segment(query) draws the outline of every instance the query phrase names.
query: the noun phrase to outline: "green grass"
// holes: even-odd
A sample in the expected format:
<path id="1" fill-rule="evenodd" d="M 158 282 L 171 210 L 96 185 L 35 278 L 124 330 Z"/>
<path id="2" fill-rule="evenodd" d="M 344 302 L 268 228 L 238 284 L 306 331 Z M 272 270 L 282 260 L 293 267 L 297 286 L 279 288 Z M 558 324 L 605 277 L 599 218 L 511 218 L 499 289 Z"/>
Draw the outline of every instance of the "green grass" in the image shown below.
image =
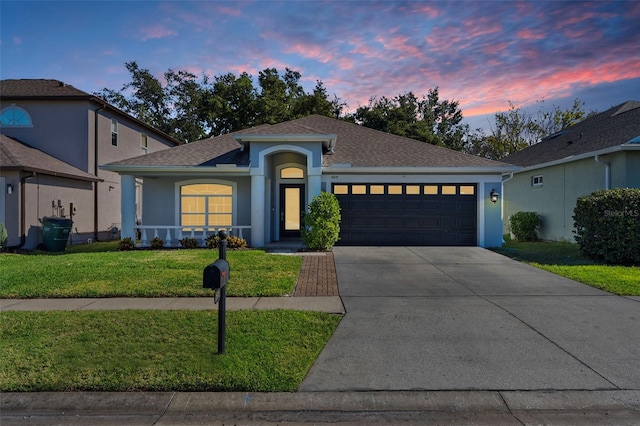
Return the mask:
<path id="1" fill-rule="evenodd" d="M 581 254 L 578 245 L 565 242 L 519 242 L 508 239 L 506 244 L 501 248 L 495 248 L 494 251 L 520 261 L 528 263 L 534 266 L 609 292 L 621 295 L 640 295 L 640 266 L 627 266 L 609 265 L 589 259 Z"/>
<path id="2" fill-rule="evenodd" d="M 213 311 L 132 311 L 31 312 L 0 312 L 0 391 L 208 391 L 295 391 L 340 321 L 341 316 L 312 312 L 280 311 L 232 311 L 227 313 L 226 354 L 217 355 L 217 313 Z"/>
<path id="3" fill-rule="evenodd" d="M 112 297 L 164 297 L 211 296 L 213 291 L 202 288 L 202 272 L 204 267 L 218 258 L 217 250 L 198 249 L 194 250 L 160 250 L 114 251 L 118 244 L 111 243 L 96 243 L 69 247 L 67 252 L 56 254 L 39 252 L 32 255 L 0 254 L 0 298 Z M 228 250 L 227 257 L 230 267 L 230 278 L 227 289 L 227 296 L 278 296 L 293 293 L 303 259 L 297 256 L 282 256 L 268 254 L 261 250 L 246 250 L 236 251 Z"/>

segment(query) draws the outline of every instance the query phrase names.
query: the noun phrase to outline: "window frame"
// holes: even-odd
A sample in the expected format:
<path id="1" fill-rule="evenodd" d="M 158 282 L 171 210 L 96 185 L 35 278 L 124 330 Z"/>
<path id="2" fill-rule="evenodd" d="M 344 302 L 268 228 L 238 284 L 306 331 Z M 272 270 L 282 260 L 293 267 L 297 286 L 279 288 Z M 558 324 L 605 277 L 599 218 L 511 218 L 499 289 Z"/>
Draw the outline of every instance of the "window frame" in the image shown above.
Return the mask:
<path id="1" fill-rule="evenodd" d="M 237 194 L 237 183 L 232 181 L 219 180 L 215 179 L 196 179 L 177 182 L 175 184 L 175 213 L 174 222 L 176 226 L 187 227 L 191 227 L 191 225 L 182 225 L 182 187 L 185 186 L 203 184 L 211 184 L 222 185 L 231 187 L 231 225 L 227 225 L 230 228 L 237 224 L 237 202 L 238 198 Z M 208 217 L 206 211 L 208 206 L 206 202 L 205 215 L 205 223 L 204 228 L 216 227 L 217 228 L 225 228 L 221 225 L 217 226 L 208 224 Z"/>
<path id="2" fill-rule="evenodd" d="M 141 153 L 144 155 L 148 154 L 148 135 L 144 133 L 141 133 Z"/>
<path id="3" fill-rule="evenodd" d="M 542 187 L 543 187 L 544 183 L 543 180 L 543 175 L 541 174 L 537 175 L 535 175 L 531 176 L 531 186 L 535 188 Z"/>
<path id="4" fill-rule="evenodd" d="M 111 118 L 111 145 L 117 147 L 118 145 L 118 122 L 116 118 Z"/>
<path id="5" fill-rule="evenodd" d="M 33 128 L 33 121 L 30 114 L 23 108 L 14 104 L 12 104 L 0 110 L 0 127 L 11 128 Z M 1 117 L 7 113 L 13 111 L 15 115 L 15 111 L 20 111 L 27 120 L 29 122 L 25 124 L 15 124 L 11 123 L 3 124 Z"/>

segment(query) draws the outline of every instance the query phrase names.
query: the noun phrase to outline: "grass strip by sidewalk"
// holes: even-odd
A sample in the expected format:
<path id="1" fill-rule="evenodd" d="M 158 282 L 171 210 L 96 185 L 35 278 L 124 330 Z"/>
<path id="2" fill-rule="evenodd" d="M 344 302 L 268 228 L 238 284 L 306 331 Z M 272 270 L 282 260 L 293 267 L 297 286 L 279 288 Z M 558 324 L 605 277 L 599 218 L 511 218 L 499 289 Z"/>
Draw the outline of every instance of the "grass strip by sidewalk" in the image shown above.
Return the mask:
<path id="1" fill-rule="evenodd" d="M 295 391 L 340 321 L 340 316 L 314 312 L 282 311 L 232 311 L 227 313 L 226 354 L 217 355 L 217 311 L 132 311 L 16 312 L 0 312 L 0 391 L 286 391 Z"/>
<path id="2" fill-rule="evenodd" d="M 640 267 L 634 266 L 607 265 L 588 258 L 582 255 L 577 244 L 562 242 L 519 242 L 508 239 L 506 244 L 501 248 L 492 249 L 496 252 L 567 278 L 619 295 L 627 295 L 640 296 Z"/>
<path id="3" fill-rule="evenodd" d="M 99 251 L 99 243 L 83 247 L 97 247 L 96 252 L 81 251 L 58 254 L 42 254 L 28 255 L 0 254 L 0 274 L 2 281 L 0 288 L 0 298 L 111 297 L 177 297 L 212 296 L 211 290 L 202 288 L 202 272 L 204 267 L 218 258 L 217 250 L 198 249 L 194 250 L 181 250 Z M 268 254 L 261 250 L 230 251 L 226 253 L 231 271 L 227 291 L 227 296 L 279 296 L 292 293 L 300 270 L 302 259 L 298 256 L 283 256 Z"/>

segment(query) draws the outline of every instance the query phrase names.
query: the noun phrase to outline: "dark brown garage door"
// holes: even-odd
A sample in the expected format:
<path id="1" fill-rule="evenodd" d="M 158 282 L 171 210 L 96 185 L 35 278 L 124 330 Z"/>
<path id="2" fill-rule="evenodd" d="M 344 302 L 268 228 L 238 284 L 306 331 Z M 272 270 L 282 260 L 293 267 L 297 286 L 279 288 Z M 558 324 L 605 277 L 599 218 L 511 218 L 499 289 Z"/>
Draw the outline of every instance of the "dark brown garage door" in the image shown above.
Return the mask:
<path id="1" fill-rule="evenodd" d="M 339 245 L 368 245 L 389 246 L 410 245 L 433 246 L 475 246 L 477 242 L 477 189 L 475 184 L 350 184 L 333 184 L 333 191 L 340 204 L 342 218 Z"/>

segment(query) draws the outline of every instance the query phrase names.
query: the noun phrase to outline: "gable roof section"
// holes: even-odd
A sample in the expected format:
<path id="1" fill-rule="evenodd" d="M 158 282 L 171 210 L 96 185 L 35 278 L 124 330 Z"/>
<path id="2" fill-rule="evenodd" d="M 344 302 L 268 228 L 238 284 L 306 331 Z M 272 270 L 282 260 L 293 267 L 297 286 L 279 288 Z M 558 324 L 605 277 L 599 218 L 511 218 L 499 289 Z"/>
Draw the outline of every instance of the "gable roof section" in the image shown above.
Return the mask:
<path id="1" fill-rule="evenodd" d="M 104 100 L 98 97 L 78 89 L 59 80 L 47 79 L 7 79 L 5 80 L 0 80 L 0 100 L 6 101 L 35 100 L 79 100 L 97 103 L 105 108 L 125 117 L 156 134 L 160 135 L 176 145 L 184 143 L 115 107 Z"/>
<path id="2" fill-rule="evenodd" d="M 487 168 L 493 169 L 511 167 L 507 164 L 470 155 L 411 139 L 389 134 L 344 121 L 318 115 L 306 117 L 273 125 L 263 125 L 237 132 L 194 142 L 178 147 L 108 164 L 110 170 L 116 166 L 210 166 L 233 163 L 239 166 L 249 166 L 249 158 L 247 150 L 242 148 L 239 141 L 243 138 L 276 136 L 287 137 L 318 135 L 324 137 L 336 135 L 335 150 L 333 154 L 328 153 L 323 156 L 323 167 L 343 167 L 347 164 L 354 168 L 399 167 L 438 168 L 446 167 Z"/>
<path id="3" fill-rule="evenodd" d="M 521 166 L 528 167 L 566 159 L 568 162 L 571 158 L 589 154 L 633 143 L 632 140 L 640 135 L 640 102 L 634 101 L 628 101 L 596 115 L 547 137 L 537 144 L 505 157 L 502 161 Z"/>
<path id="4" fill-rule="evenodd" d="M 0 168 L 6 170 L 18 170 L 39 173 L 49 175 L 95 182 L 103 181 L 102 180 L 71 165 L 6 135 L 0 134 Z"/>

